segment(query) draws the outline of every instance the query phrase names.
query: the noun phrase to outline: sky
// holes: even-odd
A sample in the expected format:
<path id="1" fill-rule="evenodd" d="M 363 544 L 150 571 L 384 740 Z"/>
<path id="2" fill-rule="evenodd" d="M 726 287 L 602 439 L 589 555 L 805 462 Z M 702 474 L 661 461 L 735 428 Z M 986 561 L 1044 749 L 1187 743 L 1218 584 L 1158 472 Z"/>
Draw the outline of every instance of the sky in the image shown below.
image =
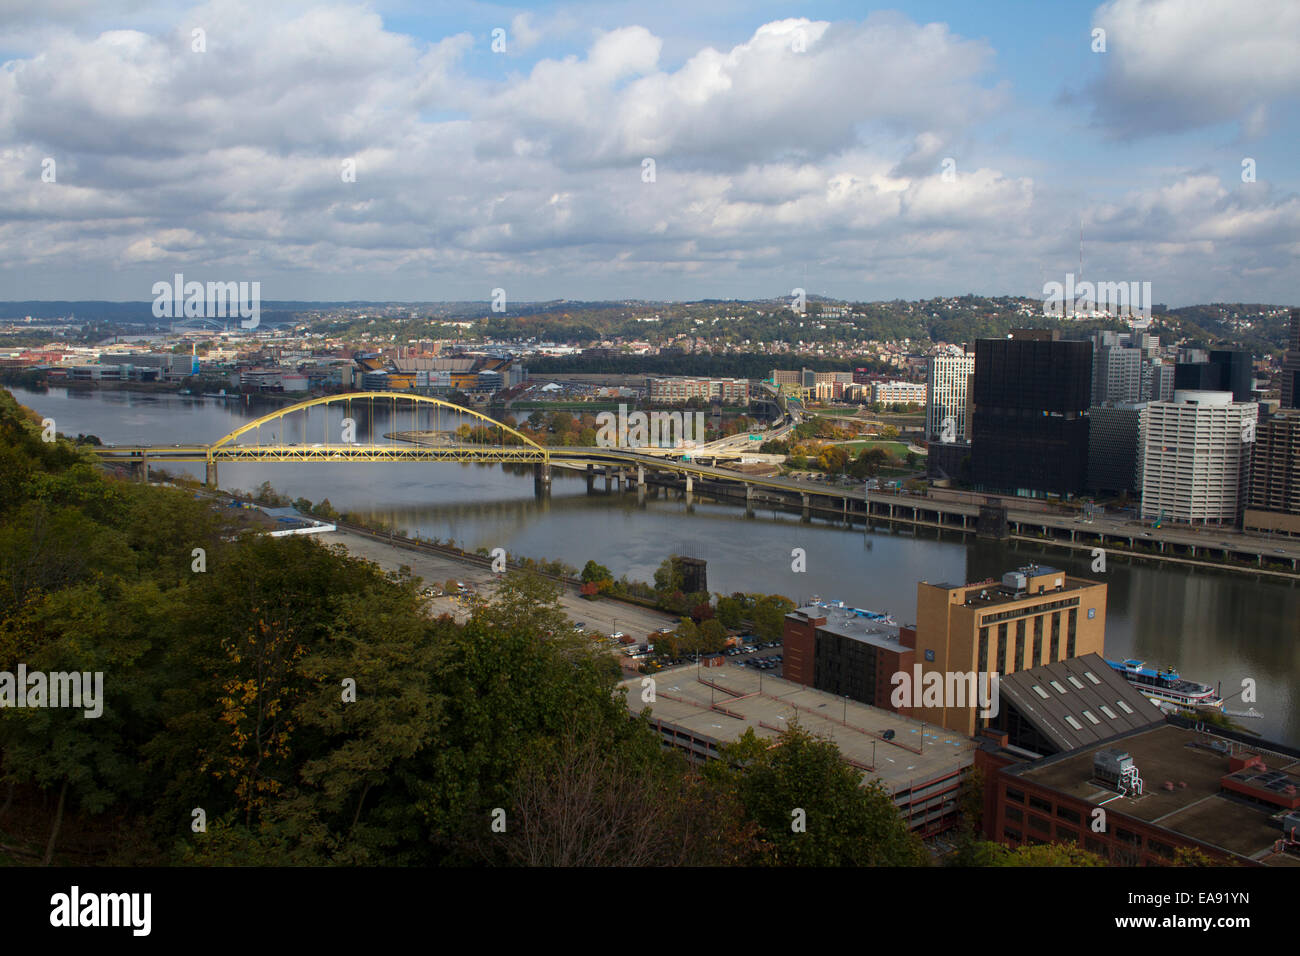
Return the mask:
<path id="1" fill-rule="evenodd" d="M 1042 296 L 1048 282 L 1149 282 L 1156 304 L 1245 301 L 1300 306 L 1300 2 L 1282 0 L 1155 0 L 866 3 L 699 0 L 533 4 L 223 0 L 197 5 L 130 0 L 0 0 L 0 299 L 151 300 L 158 281 L 258 281 L 262 300 L 411 300 L 541 300 L 763 298 L 806 292 L 857 301 L 969 294 Z"/>

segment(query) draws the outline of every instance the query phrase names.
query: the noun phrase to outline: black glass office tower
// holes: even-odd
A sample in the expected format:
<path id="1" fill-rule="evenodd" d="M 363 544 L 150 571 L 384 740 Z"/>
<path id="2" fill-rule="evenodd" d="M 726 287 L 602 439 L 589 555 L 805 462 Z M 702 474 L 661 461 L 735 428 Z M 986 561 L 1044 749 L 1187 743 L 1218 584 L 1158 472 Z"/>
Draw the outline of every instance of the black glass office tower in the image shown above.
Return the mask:
<path id="1" fill-rule="evenodd" d="M 975 349 L 975 370 L 972 383 L 972 481 L 978 490 L 1035 496 L 1076 494 L 1084 489 L 1088 462 L 1089 426 L 1087 412 L 1091 399 L 1093 350 L 1090 341 L 1061 341 L 1045 330 L 1015 331 L 1012 338 L 978 340 Z"/>
<path id="2" fill-rule="evenodd" d="M 1253 383 L 1252 354 L 1246 351 L 1226 350 L 1215 350 L 1210 353 L 1209 363 L 1180 363 L 1175 366 L 1175 390 L 1196 390 L 1233 392 L 1233 402 L 1243 403 L 1252 401 Z"/>

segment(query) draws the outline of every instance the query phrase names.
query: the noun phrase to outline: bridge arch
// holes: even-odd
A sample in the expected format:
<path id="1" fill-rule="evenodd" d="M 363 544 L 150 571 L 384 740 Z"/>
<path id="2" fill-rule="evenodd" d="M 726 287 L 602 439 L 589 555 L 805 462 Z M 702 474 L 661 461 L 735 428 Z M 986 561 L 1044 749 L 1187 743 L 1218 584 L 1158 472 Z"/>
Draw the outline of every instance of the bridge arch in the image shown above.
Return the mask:
<path id="1" fill-rule="evenodd" d="M 225 435 L 208 447 L 208 457 L 224 446 L 232 443 L 240 436 L 265 424 L 282 419 L 289 415 L 315 406 L 337 404 L 347 404 L 359 400 L 389 400 L 395 404 L 399 401 L 407 401 L 444 408 L 454 413 L 471 417 L 513 436 L 525 445 L 538 451 L 547 462 L 550 457 L 547 449 L 515 429 L 500 422 L 483 413 L 431 396 L 393 392 L 372 392 L 343 393 L 310 399 L 280 409 L 247 423 Z"/>

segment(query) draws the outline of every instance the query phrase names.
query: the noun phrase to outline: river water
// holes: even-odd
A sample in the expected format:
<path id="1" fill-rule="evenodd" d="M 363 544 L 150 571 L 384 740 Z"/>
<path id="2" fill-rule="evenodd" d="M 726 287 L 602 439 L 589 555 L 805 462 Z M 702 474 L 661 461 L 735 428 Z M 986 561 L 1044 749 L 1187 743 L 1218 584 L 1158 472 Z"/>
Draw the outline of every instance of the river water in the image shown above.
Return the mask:
<path id="1" fill-rule="evenodd" d="M 601 479 L 590 497 L 582 476 L 556 467 L 549 501 L 535 501 L 531 473 L 511 474 L 499 466 L 439 463 L 221 464 L 222 489 L 252 489 L 266 481 L 292 498 L 328 499 L 335 508 L 381 518 L 412 534 L 453 540 L 467 549 L 503 547 L 512 554 L 559 559 L 578 567 L 593 558 L 619 575 L 649 581 L 660 562 L 672 552 L 706 559 L 709 590 L 777 592 L 800 602 L 815 595 L 894 614 L 902 622 L 914 621 L 917 581 L 962 583 L 996 576 L 1031 561 L 1108 583 L 1107 655 L 1113 658 L 1139 657 L 1154 665 L 1174 665 L 1190 679 L 1219 684 L 1229 699 L 1248 677 L 1256 681 L 1257 701 L 1249 705 L 1230 698 L 1228 709 L 1254 708 L 1265 716 L 1240 723 L 1272 740 L 1300 743 L 1300 585 L 1175 566 L 1131 565 L 1112 557 L 1104 575 L 1091 575 L 1089 556 L 1044 547 L 981 541 L 950 533 L 847 529 L 824 522 L 801 524 L 797 515 L 760 511 L 749 520 L 736 505 L 697 502 L 691 513 L 676 496 L 651 498 L 639 509 L 634 495 L 604 494 Z M 63 434 L 88 433 L 117 445 L 209 443 L 272 408 L 167 394 L 52 389 L 41 394 L 16 388 L 15 398 L 53 420 Z M 287 427 L 281 440 L 309 443 L 335 435 L 343 410 L 321 407 Z M 374 421 L 357 413 L 358 439 L 410 424 L 386 419 L 377 410 Z M 792 572 L 793 548 L 806 550 L 807 571 Z M 169 467 L 203 477 L 201 465 Z"/>

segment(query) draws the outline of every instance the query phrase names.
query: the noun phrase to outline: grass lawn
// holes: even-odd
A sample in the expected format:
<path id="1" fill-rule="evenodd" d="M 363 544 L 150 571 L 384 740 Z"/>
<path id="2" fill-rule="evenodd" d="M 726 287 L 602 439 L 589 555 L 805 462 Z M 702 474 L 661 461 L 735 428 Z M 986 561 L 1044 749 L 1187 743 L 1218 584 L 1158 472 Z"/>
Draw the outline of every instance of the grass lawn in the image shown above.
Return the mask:
<path id="1" fill-rule="evenodd" d="M 851 452 L 855 457 L 865 449 L 876 447 L 884 448 L 887 452 L 896 457 L 905 459 L 908 452 L 906 443 L 889 440 L 861 440 L 840 443 L 836 446 Z"/>

